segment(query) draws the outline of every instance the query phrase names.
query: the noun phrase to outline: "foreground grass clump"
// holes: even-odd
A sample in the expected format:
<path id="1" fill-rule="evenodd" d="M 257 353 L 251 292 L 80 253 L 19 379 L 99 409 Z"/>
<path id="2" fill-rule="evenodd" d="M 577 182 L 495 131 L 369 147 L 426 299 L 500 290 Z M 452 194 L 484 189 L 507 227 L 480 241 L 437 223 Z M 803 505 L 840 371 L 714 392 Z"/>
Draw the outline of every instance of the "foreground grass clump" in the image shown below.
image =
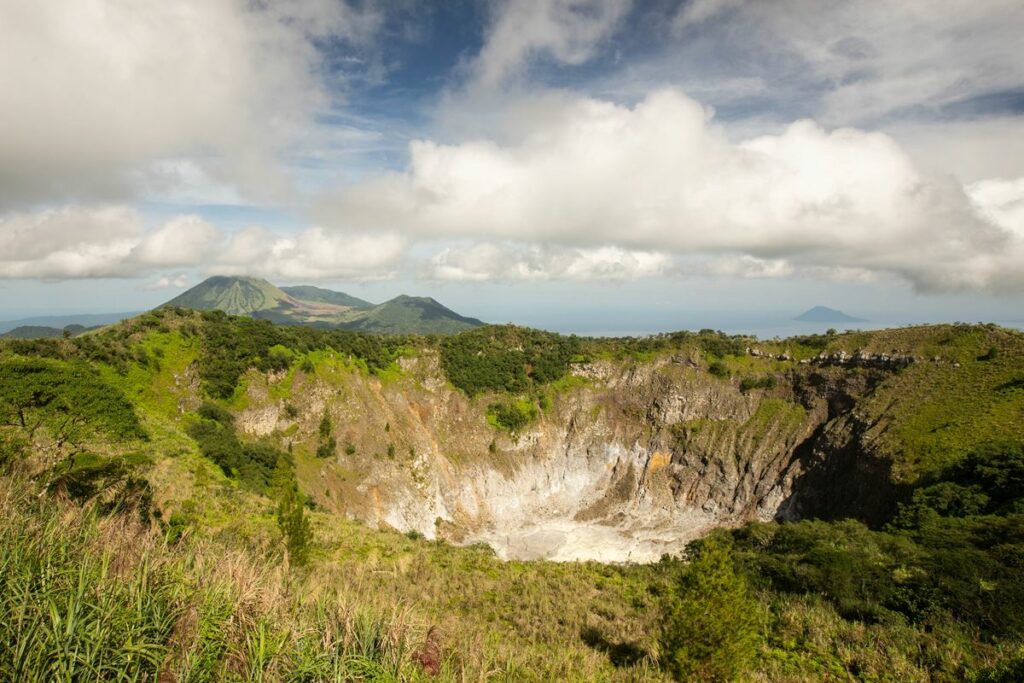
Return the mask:
<path id="1" fill-rule="evenodd" d="M 208 544 L 169 546 L 133 515 L 101 516 L 94 510 L 31 495 L 23 482 L 2 481 L 0 485 L 0 617 L 0 680 L 53 682 L 95 680 L 258 681 L 378 681 L 419 680 L 422 675 L 411 654 L 422 632 L 401 612 L 380 615 L 348 608 L 332 594 L 322 594 L 313 602 L 302 602 L 297 582 L 279 562 L 258 562 L 247 554 Z"/>

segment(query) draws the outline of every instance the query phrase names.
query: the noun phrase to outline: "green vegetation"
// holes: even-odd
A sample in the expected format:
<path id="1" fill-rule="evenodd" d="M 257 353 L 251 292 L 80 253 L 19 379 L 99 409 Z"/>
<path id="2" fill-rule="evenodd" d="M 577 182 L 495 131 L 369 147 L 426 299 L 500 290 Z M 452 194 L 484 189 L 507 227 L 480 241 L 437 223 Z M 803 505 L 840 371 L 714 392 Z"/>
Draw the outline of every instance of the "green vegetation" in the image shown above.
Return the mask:
<path id="1" fill-rule="evenodd" d="M 316 452 L 317 458 L 328 458 L 335 454 L 337 446 L 337 441 L 333 434 L 333 426 L 331 420 L 329 411 L 325 410 L 319 425 L 318 430 L 319 439 Z"/>
<path id="2" fill-rule="evenodd" d="M 345 329 L 359 330 L 380 334 L 437 334 L 442 335 L 453 334 L 481 326 L 482 322 L 476 319 L 462 316 L 444 306 L 432 298 L 402 295 L 381 304 L 346 314 L 338 325 Z"/>
<path id="3" fill-rule="evenodd" d="M 351 608 L 335 591 L 324 591 L 309 599 L 294 578 L 263 568 L 267 560 L 217 546 L 181 542 L 170 548 L 146 527 L 124 516 L 103 517 L 93 508 L 76 510 L 33 495 L 26 481 L 0 481 L 0 601 L 0 679 L 30 683 L 69 683 L 86 680 L 271 681 L 325 680 L 416 681 L 423 677 L 409 655 L 420 639 L 402 614 L 386 617 Z"/>
<path id="4" fill-rule="evenodd" d="M 740 383 L 740 392 L 745 393 L 755 389 L 774 389 L 777 385 L 777 381 L 773 374 L 761 377 L 744 377 Z"/>
<path id="5" fill-rule="evenodd" d="M 1024 637 L 1024 578 L 1019 559 L 1024 556 L 1024 445 L 1018 443 L 989 447 L 971 455 L 938 478 L 917 488 L 884 530 L 873 530 L 854 520 L 836 522 L 806 521 L 782 525 L 756 523 L 734 532 L 740 556 L 756 577 L 774 590 L 826 597 L 845 618 L 868 621 L 886 621 L 899 614 L 914 623 L 957 620 L 991 638 Z"/>
<path id="6" fill-rule="evenodd" d="M 730 377 L 731 374 L 726 364 L 719 360 L 715 360 L 710 363 L 708 369 L 709 373 L 716 377 L 723 379 Z"/>
<path id="7" fill-rule="evenodd" d="M 19 429 L 26 436 L 33 438 L 41 431 L 47 432 L 57 448 L 66 446 L 74 450 L 83 436 L 97 432 L 118 440 L 144 439 L 146 435 L 139 422 L 132 406 L 122 394 L 103 380 L 93 368 L 83 362 L 64 362 L 40 358 L 18 359 L 0 360 L 0 424 Z"/>
<path id="8" fill-rule="evenodd" d="M 278 498 L 276 521 L 284 538 L 289 560 L 298 567 L 308 564 L 313 538 L 311 525 L 305 514 L 305 498 L 300 491 L 291 466 L 282 456 L 278 461 L 275 473 L 275 488 Z"/>
<path id="9" fill-rule="evenodd" d="M 944 325 L 905 330 L 888 330 L 868 335 L 840 335 L 836 340 L 848 350 L 856 346 L 873 351 L 909 350 L 922 359 L 894 376 L 862 403 L 865 412 L 879 422 L 880 445 L 899 455 L 894 464 L 894 479 L 910 484 L 921 478 L 937 476 L 973 451 L 986 447 L 991 442 L 1021 441 L 1022 407 L 1021 394 L 1012 390 L 1013 383 L 1020 378 L 1024 360 L 1024 337 L 1019 332 L 986 326 Z M 978 358 L 991 355 L 986 361 Z"/>
<path id="10" fill-rule="evenodd" d="M 441 342 L 441 359 L 443 368 L 452 384 L 470 396 L 489 391 L 503 391 L 513 393 L 524 393 L 536 384 L 550 383 L 561 378 L 568 372 L 570 362 L 579 352 L 579 341 L 574 337 L 564 337 L 552 333 L 510 326 L 488 326 L 447 338 Z"/>
<path id="11" fill-rule="evenodd" d="M 204 403 L 198 410 L 198 418 L 187 427 L 188 433 L 197 443 L 203 455 L 221 468 L 225 475 L 238 479 L 255 492 L 266 493 L 273 489 L 275 482 L 274 477 L 279 461 L 289 457 L 270 444 L 242 443 L 235 434 L 233 416 L 226 410 L 212 403 Z"/>
<path id="12" fill-rule="evenodd" d="M 537 407 L 531 399 L 521 399 L 514 401 L 510 401 L 492 404 L 488 407 L 487 416 L 493 426 L 515 433 L 519 431 L 535 419 L 538 413 Z"/>
<path id="13" fill-rule="evenodd" d="M 150 464 L 149 459 L 139 454 L 118 455 L 109 457 L 88 453 L 77 453 L 60 461 L 45 474 L 47 492 L 63 494 L 80 503 L 95 502 L 99 511 L 106 513 L 133 510 L 138 512 L 142 521 L 148 521 L 152 499 L 152 489 L 148 481 L 137 472 L 140 466 Z"/>
<path id="14" fill-rule="evenodd" d="M 346 329 L 389 334 L 450 334 L 482 325 L 480 321 L 457 314 L 431 298 L 403 296 L 375 305 L 347 294 L 310 286 L 301 286 L 280 288 L 260 278 L 213 276 L 166 303 L 163 308 L 180 308 L 204 311 L 221 311 L 230 315 L 250 316 L 277 323 L 295 325 L 303 324 L 332 329 Z"/>
<path id="15" fill-rule="evenodd" d="M 295 327 L 210 313 L 165 310 L 70 339 L 3 340 L 0 346 L 0 680 L 617 681 L 712 680 L 1012 681 L 1024 671 L 1024 440 L 1022 429 L 1024 343 L 1017 333 L 988 326 L 940 326 L 762 342 L 705 331 L 635 339 L 580 339 L 509 327 L 487 327 L 449 338 L 395 338 Z M 684 560 L 668 558 L 652 566 L 500 561 L 486 546 L 457 547 L 410 533 L 370 529 L 338 514 L 355 478 L 321 458 L 342 449 L 353 468 L 386 452 L 392 469 L 416 457 L 409 432 L 438 419 L 425 399 L 424 363 L 396 364 L 407 353 L 431 359 L 435 348 L 450 383 L 478 401 L 448 395 L 498 463 L 508 456 L 482 422 L 512 433 L 563 414 L 567 391 L 601 391 L 601 382 L 570 374 L 573 362 L 609 361 L 624 371 L 657 359 L 656 376 L 734 392 L 700 370 L 719 363 L 744 392 L 766 389 L 741 401 L 754 412 L 745 421 L 698 419 L 675 425 L 676 437 L 728 448 L 770 432 L 798 439 L 809 415 L 791 378 L 828 382 L 847 377 L 871 387 L 857 402 L 858 415 L 906 493 L 891 519 L 871 528 L 855 520 L 754 523 L 695 542 Z M 858 351 L 915 355 L 920 360 L 900 371 L 809 366 L 777 358 Z M 355 396 L 383 412 L 367 414 L 367 430 L 351 431 L 347 403 L 304 402 L 302 392 L 312 386 L 323 396 Z M 290 419 L 257 427 L 259 411 L 276 404 Z M 436 679 L 424 672 L 423 652 L 441 653 Z M 632 419 L 622 406 L 604 406 L 616 420 Z M 745 354 L 752 343 L 775 359 Z M 367 371 L 389 381 L 360 381 Z"/>
<path id="16" fill-rule="evenodd" d="M 746 579 L 734 568 L 732 554 L 722 538 L 712 535 L 698 546 L 690 563 L 680 568 L 677 583 L 664 601 L 661 640 L 661 660 L 664 666 L 677 680 L 730 681 L 750 668 L 762 644 L 765 618 L 761 606 L 748 587 Z"/>
<path id="17" fill-rule="evenodd" d="M 24 339 L 69 337 L 85 329 L 84 327 L 76 325 L 71 325 L 65 328 L 58 328 L 46 326 L 19 326 L 0 335 L 0 338 L 20 338 Z"/>
<path id="18" fill-rule="evenodd" d="M 316 350 L 332 349 L 336 353 L 349 355 L 363 362 L 371 372 L 385 370 L 398 356 L 407 339 L 399 337 L 372 335 L 336 330 L 323 330 L 311 327 L 275 325 L 268 321 L 240 317 L 232 319 L 217 310 L 202 313 L 200 331 L 204 340 L 204 352 L 200 359 L 200 374 L 209 395 L 218 398 L 227 398 L 232 396 L 243 373 L 250 368 L 265 370 L 283 370 L 288 368 L 296 355 Z"/>

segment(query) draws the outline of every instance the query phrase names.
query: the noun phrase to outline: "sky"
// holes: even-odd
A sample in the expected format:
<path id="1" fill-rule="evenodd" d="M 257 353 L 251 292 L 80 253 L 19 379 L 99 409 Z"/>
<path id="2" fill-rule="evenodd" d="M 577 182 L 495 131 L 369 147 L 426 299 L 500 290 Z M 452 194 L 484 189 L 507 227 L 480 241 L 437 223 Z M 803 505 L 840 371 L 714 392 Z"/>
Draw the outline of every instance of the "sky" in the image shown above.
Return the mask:
<path id="1" fill-rule="evenodd" d="M 379 302 L 401 293 L 433 296 L 464 315 L 572 332 L 635 333 L 702 327 L 753 331 L 775 327 L 815 304 L 831 306 L 879 324 L 1024 319 L 1024 4 L 1017 0 L 553 0 L 417 2 L 413 0 L 0 0 L 0 246 L 0 317 L 144 310 L 215 274 L 245 274 L 284 284 L 318 284 Z"/>

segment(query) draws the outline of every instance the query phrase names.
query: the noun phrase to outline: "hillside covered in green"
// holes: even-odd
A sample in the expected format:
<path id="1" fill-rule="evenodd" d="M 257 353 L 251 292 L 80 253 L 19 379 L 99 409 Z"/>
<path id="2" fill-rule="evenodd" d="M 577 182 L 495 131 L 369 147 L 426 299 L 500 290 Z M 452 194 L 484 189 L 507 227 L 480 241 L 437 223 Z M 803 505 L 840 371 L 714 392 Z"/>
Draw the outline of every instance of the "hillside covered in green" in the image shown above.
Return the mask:
<path id="1" fill-rule="evenodd" d="M 618 339 L 568 337 L 511 326 L 483 326 L 452 336 L 385 335 L 302 326 L 170 306 L 111 327 L 69 338 L 0 340 L 0 680 L 492 681 L 1017 681 L 1024 672 L 1024 335 L 992 325 L 944 325 L 766 340 L 703 331 Z M 510 441 L 555 414 L 553 406 L 591 388 L 609 368 L 628 378 L 645 368 L 667 368 L 710 390 L 764 398 L 745 429 L 799 414 L 801 395 L 834 386 L 860 388 L 830 393 L 829 411 L 854 422 L 863 452 L 820 455 L 881 464 L 892 499 L 879 514 L 863 515 L 854 500 L 782 521 L 756 521 L 712 532 L 678 555 L 651 564 L 499 560 L 487 546 L 460 545 L 357 522 L 333 511 L 325 491 L 355 496 L 344 472 L 325 468 L 328 458 L 365 455 L 364 433 L 309 405 L 355 400 L 357 387 L 411 386 L 401 411 L 417 415 L 442 408 L 421 405 L 435 377 L 414 375 L 415 361 L 437 370 L 444 385 L 480 410 L 455 417 Z M 366 459 L 416 466 L 390 417 Z M 268 404 L 295 415 L 295 427 L 262 431 L 246 423 Z M 679 422 L 680 440 L 729 426 L 704 419 Z M 856 482 L 814 480 L 809 466 L 807 486 L 852 486 Z M 615 420 L 649 421 L 625 405 Z"/>

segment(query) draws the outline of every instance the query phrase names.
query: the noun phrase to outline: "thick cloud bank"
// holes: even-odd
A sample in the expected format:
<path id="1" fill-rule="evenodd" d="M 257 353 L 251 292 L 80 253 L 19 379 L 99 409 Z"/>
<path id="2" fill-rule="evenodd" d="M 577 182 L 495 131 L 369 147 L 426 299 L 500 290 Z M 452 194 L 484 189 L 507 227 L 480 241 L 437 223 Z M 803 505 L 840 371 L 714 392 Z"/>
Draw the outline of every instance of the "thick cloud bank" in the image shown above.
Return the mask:
<path id="1" fill-rule="evenodd" d="M 590 98 L 562 101 L 558 110 L 537 117 L 512 140 L 500 143 L 485 139 L 447 145 L 425 140 L 411 143 L 409 168 L 345 190 L 324 203 L 321 218 L 361 229 L 400 228 L 415 236 L 493 240 L 590 249 L 612 247 L 624 250 L 703 257 L 706 271 L 761 276 L 805 271 L 821 274 L 896 274 L 923 290 L 992 289 L 1019 290 L 1024 236 L 1012 226 L 1012 196 L 1020 197 L 1020 183 L 985 192 L 985 184 L 975 185 L 971 197 L 952 179 L 925 177 L 889 136 L 852 129 L 826 130 L 809 120 L 797 121 L 778 134 L 732 143 L 713 122 L 709 111 L 677 90 L 657 91 L 631 107 Z M 518 269 L 506 259 L 481 257 L 480 247 L 475 254 L 446 252 L 435 259 L 435 274 L 456 279 L 481 279 L 485 262 L 492 277 L 509 279 Z M 561 260 L 549 260 L 555 273 L 566 272 Z"/>

